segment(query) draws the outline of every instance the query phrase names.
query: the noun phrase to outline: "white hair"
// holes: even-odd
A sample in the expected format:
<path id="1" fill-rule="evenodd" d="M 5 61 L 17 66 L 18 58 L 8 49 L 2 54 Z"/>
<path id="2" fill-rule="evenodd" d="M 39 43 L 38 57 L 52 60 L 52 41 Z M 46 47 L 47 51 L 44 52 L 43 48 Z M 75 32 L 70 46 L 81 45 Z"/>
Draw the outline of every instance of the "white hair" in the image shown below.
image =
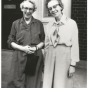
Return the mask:
<path id="1" fill-rule="evenodd" d="M 37 7 L 34 1 L 32 0 L 24 0 L 20 5 L 21 11 L 23 9 L 24 5 L 25 2 L 29 2 L 32 3 L 34 8 L 33 11 L 36 11 Z"/>

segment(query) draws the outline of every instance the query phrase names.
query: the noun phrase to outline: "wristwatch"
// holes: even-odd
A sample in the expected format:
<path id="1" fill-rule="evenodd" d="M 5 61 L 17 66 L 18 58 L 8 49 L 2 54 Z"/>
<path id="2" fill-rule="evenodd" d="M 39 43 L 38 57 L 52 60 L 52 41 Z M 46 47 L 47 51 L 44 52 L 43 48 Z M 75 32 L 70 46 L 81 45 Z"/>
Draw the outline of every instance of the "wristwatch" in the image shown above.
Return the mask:
<path id="1" fill-rule="evenodd" d="M 69 66 L 76 67 L 75 65 L 71 65 Z"/>

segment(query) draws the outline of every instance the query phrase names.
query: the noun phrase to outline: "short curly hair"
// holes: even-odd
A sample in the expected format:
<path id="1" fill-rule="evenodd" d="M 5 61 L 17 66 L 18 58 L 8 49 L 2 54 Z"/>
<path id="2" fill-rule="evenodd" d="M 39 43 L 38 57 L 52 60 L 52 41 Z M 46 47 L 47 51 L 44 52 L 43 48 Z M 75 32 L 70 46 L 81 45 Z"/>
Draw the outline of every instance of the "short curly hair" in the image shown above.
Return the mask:
<path id="1" fill-rule="evenodd" d="M 20 5 L 21 10 L 24 6 L 24 2 L 27 2 L 25 1 L 32 3 L 34 8 L 33 11 L 36 11 L 37 7 L 34 1 L 32 0 L 24 0 Z"/>
<path id="2" fill-rule="evenodd" d="M 55 0 L 58 1 L 59 5 L 62 9 L 63 11 L 64 7 L 64 6 L 61 0 Z M 46 7 L 48 10 L 48 3 L 51 1 L 56 1 L 54 0 L 47 0 L 46 3 Z"/>

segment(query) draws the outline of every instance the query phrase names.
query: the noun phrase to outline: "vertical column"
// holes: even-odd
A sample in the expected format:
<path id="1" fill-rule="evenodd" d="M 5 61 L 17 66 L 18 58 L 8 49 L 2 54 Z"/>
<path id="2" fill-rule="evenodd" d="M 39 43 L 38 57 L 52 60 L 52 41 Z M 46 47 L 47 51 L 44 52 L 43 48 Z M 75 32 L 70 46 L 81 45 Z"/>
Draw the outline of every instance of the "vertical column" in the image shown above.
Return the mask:
<path id="1" fill-rule="evenodd" d="M 71 1 L 73 0 L 62 0 L 64 7 L 63 13 L 67 15 L 65 16 L 71 17 Z"/>
<path id="2" fill-rule="evenodd" d="M 37 9 L 33 14 L 34 17 L 38 19 L 39 17 L 39 0 L 33 0 L 35 3 L 37 7 Z"/>

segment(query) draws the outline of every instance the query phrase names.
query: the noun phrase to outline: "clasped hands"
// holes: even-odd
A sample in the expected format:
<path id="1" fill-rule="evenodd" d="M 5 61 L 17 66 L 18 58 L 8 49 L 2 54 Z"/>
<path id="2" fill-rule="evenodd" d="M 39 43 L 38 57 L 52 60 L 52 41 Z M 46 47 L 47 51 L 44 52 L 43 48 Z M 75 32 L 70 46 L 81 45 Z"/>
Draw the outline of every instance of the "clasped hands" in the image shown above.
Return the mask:
<path id="1" fill-rule="evenodd" d="M 24 50 L 22 50 L 28 54 L 32 54 L 35 53 L 36 49 L 36 47 L 34 46 L 32 47 L 28 45 L 26 45 L 25 47 L 24 45 Z"/>

